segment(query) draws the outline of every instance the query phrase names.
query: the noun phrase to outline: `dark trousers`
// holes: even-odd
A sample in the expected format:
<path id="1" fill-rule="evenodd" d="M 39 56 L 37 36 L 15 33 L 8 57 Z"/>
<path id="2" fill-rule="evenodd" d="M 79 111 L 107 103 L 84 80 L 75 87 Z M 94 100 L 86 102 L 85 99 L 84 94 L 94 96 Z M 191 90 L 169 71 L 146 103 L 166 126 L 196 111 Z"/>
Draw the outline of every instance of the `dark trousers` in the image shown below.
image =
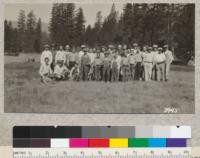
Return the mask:
<path id="1" fill-rule="evenodd" d="M 101 65 L 97 65 L 96 67 L 95 65 L 95 79 L 96 81 L 100 81 L 101 79 Z"/>
<path id="2" fill-rule="evenodd" d="M 130 74 L 131 80 L 134 80 L 135 72 L 135 65 L 134 64 L 130 64 Z"/>
<path id="3" fill-rule="evenodd" d="M 88 79 L 88 75 L 90 68 L 90 66 L 88 65 L 82 65 L 81 68 L 81 78 L 83 81 L 87 81 Z"/>
<path id="4" fill-rule="evenodd" d="M 119 71 L 117 67 L 113 67 L 111 73 L 111 77 L 112 75 L 111 80 L 112 82 L 119 81 Z"/>
<path id="5" fill-rule="evenodd" d="M 137 62 L 135 68 L 135 74 L 134 79 L 136 80 L 140 80 L 138 79 L 142 78 L 143 74 L 143 68 L 141 62 Z"/>
<path id="6" fill-rule="evenodd" d="M 157 68 L 155 64 L 152 69 L 152 74 L 151 79 L 153 80 L 157 80 Z"/>
<path id="7" fill-rule="evenodd" d="M 130 70 L 129 65 L 122 65 L 122 72 L 123 78 L 122 76 L 122 81 L 124 81 L 124 82 L 129 80 L 129 68 Z"/>
<path id="8" fill-rule="evenodd" d="M 109 81 L 110 77 L 110 66 L 104 66 L 103 69 L 103 79 L 105 82 Z"/>

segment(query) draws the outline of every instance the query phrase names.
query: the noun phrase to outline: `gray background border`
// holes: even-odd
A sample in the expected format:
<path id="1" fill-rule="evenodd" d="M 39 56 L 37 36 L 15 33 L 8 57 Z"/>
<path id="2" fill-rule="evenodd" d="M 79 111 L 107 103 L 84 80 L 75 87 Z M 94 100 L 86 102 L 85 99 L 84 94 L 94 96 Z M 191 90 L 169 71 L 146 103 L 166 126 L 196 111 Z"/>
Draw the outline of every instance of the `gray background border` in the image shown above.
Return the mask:
<path id="1" fill-rule="evenodd" d="M 200 69 L 199 64 L 200 52 L 199 54 L 200 46 L 198 44 L 200 41 L 200 1 L 196 0 L 162 0 L 158 1 L 154 0 L 148 0 L 148 4 L 149 3 L 196 3 L 195 12 L 195 50 L 196 56 L 195 61 L 196 65 L 195 70 L 195 114 L 177 114 L 179 115 L 172 114 L 168 115 L 168 114 L 114 114 L 52 114 L 36 114 L 4 113 L 4 75 L 4 68 L 3 41 L 4 34 L 3 29 L 4 9 L 3 5 L 6 3 L 42 3 L 65 2 L 90 3 L 109 3 L 116 2 L 114 3 L 127 2 L 131 2 L 146 3 L 147 1 L 143 0 L 114 0 L 116 1 L 110 0 L 62 0 L 58 1 L 54 0 L 37 0 L 33 1 L 29 0 L 0 0 L 0 146 L 12 146 L 12 127 L 16 125 L 92 125 L 96 126 L 101 125 L 115 125 L 119 126 L 130 125 L 130 126 L 145 125 L 190 125 L 192 128 L 192 137 L 191 146 L 200 146 L 200 107 L 198 103 L 200 101 L 199 84 L 199 78 Z"/>

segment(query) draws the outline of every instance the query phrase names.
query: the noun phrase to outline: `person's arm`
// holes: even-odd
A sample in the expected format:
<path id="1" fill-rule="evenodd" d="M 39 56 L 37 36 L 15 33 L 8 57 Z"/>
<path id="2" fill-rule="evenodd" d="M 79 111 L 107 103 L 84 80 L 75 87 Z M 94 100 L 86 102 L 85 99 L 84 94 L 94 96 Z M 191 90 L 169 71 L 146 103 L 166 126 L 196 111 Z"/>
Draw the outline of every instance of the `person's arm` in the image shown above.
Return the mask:
<path id="1" fill-rule="evenodd" d="M 172 63 L 174 59 L 173 54 L 170 50 L 170 55 L 171 59 L 170 62 Z"/>
<path id="2" fill-rule="evenodd" d="M 49 51 L 49 64 L 51 65 L 53 61 L 53 57 L 51 51 Z"/>
<path id="3" fill-rule="evenodd" d="M 40 63 L 43 64 L 44 62 L 44 53 L 42 52 L 40 59 Z"/>
<path id="4" fill-rule="evenodd" d="M 58 73 L 57 66 L 57 64 L 54 69 L 54 72 L 52 73 L 57 74 Z"/>
<path id="5" fill-rule="evenodd" d="M 62 60 L 64 61 L 64 64 L 66 64 L 66 55 L 67 57 L 66 52 L 64 52 L 62 56 Z"/>
<path id="6" fill-rule="evenodd" d="M 91 59 L 89 55 L 88 56 L 88 64 L 91 65 Z"/>
<path id="7" fill-rule="evenodd" d="M 49 69 L 49 75 L 52 75 L 53 73 L 53 72 L 52 70 L 50 66 Z"/>
<path id="8" fill-rule="evenodd" d="M 123 57 L 120 62 L 120 66 L 124 65 L 123 64 Z"/>
<path id="9" fill-rule="evenodd" d="M 57 63 L 58 57 L 58 52 L 56 52 L 55 59 L 55 63 Z"/>
<path id="10" fill-rule="evenodd" d="M 166 62 L 166 57 L 164 53 L 163 56 L 163 61 Z"/>
<path id="11" fill-rule="evenodd" d="M 43 64 L 41 64 L 40 67 L 39 72 L 40 76 L 43 76 Z"/>

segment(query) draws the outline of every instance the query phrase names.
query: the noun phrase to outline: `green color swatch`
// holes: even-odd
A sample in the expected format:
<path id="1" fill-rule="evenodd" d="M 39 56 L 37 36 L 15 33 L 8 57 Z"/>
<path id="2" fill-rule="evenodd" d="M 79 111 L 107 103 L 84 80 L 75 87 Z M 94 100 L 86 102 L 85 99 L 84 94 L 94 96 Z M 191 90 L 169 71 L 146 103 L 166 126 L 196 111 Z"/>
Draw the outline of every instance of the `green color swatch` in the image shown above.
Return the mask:
<path id="1" fill-rule="evenodd" d="M 148 139 L 146 138 L 129 138 L 128 141 L 128 146 L 131 147 L 148 147 Z"/>

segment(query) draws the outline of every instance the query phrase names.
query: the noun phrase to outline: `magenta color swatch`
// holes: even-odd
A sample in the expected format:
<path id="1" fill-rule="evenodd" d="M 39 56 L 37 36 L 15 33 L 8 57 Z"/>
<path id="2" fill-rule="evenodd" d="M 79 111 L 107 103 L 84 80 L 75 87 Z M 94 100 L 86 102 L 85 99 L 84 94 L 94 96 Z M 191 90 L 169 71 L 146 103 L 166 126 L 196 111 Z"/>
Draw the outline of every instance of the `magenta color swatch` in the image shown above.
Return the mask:
<path id="1" fill-rule="evenodd" d="M 88 139 L 80 138 L 81 139 L 77 138 L 72 138 L 74 139 L 70 139 L 69 142 L 71 148 L 85 147 L 88 147 L 88 141 L 89 143 Z"/>

